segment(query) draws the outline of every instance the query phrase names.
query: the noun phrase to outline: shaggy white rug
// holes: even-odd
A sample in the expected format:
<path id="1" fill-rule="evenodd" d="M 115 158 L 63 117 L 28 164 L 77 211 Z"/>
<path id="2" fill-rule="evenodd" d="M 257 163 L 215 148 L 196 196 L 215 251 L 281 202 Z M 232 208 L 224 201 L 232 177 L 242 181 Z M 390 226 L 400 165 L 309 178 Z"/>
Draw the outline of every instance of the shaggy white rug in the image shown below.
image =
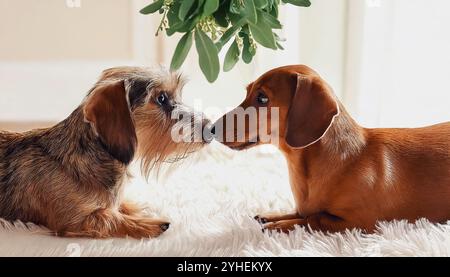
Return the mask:
<path id="1" fill-rule="evenodd" d="M 102 240 L 57 238 L 47 235 L 45 229 L 29 224 L 18 223 L 12 224 L 4 222 L 0 228 L 0 256 L 180 256 L 450 256 L 450 222 L 446 225 L 433 225 L 424 220 L 411 225 L 405 222 L 381 223 L 378 232 L 372 235 L 364 235 L 356 231 L 341 234 L 327 235 L 320 233 L 311 234 L 300 228 L 289 234 L 262 234 L 260 225 L 251 218 L 255 215 L 266 212 L 285 212 L 293 210 L 293 201 L 288 182 L 286 164 L 282 156 L 271 148 L 257 148 L 242 152 L 232 152 L 216 142 L 198 152 L 195 162 L 184 163 L 161 180 L 146 182 L 135 173 L 136 177 L 127 189 L 127 198 L 147 204 L 149 213 L 153 215 L 169 219 L 171 223 L 170 229 L 159 238 L 139 240 L 129 239 L 112 239 Z"/>

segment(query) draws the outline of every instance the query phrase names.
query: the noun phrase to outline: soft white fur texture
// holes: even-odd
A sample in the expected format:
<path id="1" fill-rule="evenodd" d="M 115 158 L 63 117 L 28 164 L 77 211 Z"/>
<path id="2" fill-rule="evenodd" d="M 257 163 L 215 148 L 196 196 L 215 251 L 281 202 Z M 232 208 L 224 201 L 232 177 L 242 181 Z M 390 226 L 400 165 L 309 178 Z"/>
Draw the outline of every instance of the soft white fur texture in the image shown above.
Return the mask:
<path id="1" fill-rule="evenodd" d="M 270 212 L 287 212 L 293 210 L 293 200 L 290 190 L 285 159 L 275 149 L 261 147 L 241 152 L 235 152 L 227 149 L 217 143 L 213 143 L 182 164 L 173 165 L 169 170 L 171 174 L 156 181 L 151 179 L 148 184 L 136 173 L 126 191 L 127 198 L 147 205 L 149 214 L 169 219 L 171 223 L 170 229 L 159 238 L 138 240 L 130 239 L 109 239 L 103 240 L 59 238 L 47 235 L 45 229 L 29 224 L 0 222 L 0 256 L 7 256 L 261 256 L 450 256 L 450 222 L 445 225 L 435 225 L 423 220 L 411 225 L 405 222 L 381 223 L 377 234 L 364 235 L 357 231 L 350 231 L 345 234 L 326 235 L 321 233 L 309 233 L 300 228 L 289 234 L 262 234 L 260 225 L 252 219 L 254 215 Z"/>

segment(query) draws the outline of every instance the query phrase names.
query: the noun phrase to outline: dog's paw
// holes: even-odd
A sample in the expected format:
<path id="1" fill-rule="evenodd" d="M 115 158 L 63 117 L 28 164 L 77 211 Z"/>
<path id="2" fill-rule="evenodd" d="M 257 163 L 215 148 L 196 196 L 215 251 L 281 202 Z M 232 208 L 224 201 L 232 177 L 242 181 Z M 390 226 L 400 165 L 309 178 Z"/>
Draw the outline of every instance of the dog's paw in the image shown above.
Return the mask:
<path id="1" fill-rule="evenodd" d="M 170 223 L 161 221 L 156 223 L 152 220 L 150 222 L 146 223 L 140 223 L 133 237 L 136 238 L 153 238 L 157 237 L 161 235 L 169 229 L 170 225 Z"/>
<path id="2" fill-rule="evenodd" d="M 282 232 L 287 234 L 295 229 L 296 226 L 300 226 L 305 224 L 305 221 L 302 219 L 293 219 L 289 220 L 282 220 L 265 224 L 262 230 L 264 232 L 272 232 L 270 231 L 278 232 Z"/>
<path id="3" fill-rule="evenodd" d="M 262 224 L 266 224 L 268 222 L 267 218 L 259 215 L 257 215 L 253 218 L 257 221 L 258 221 L 258 223 Z"/>
<path id="4" fill-rule="evenodd" d="M 132 237 L 137 239 L 146 238 L 154 238 L 159 236 L 168 230 L 170 226 L 170 223 L 165 221 L 142 217 L 136 218 L 129 217 L 125 219 L 124 225 L 125 229 L 124 231 L 127 236 Z"/>

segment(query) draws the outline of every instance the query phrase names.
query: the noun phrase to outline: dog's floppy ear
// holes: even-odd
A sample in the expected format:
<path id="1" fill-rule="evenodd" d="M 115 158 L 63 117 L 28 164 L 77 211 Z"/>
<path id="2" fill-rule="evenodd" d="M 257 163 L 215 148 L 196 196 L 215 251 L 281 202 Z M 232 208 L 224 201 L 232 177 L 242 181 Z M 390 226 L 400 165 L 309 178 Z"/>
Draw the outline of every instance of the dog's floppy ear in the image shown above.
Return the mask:
<path id="1" fill-rule="evenodd" d="M 137 142 L 137 138 L 135 129 L 127 99 L 124 81 L 119 81 L 108 84 L 100 84 L 92 91 L 84 107 L 84 114 L 85 120 L 91 124 L 108 152 L 116 159 L 127 165 L 133 158 Z"/>
<path id="2" fill-rule="evenodd" d="M 297 83 L 296 84 L 296 90 L 289 109 L 287 121 L 286 141 L 289 146 L 296 148 L 306 147 L 321 139 L 331 125 L 334 118 L 340 112 L 336 101 L 327 87 L 319 77 L 310 77 L 296 74 Z"/>

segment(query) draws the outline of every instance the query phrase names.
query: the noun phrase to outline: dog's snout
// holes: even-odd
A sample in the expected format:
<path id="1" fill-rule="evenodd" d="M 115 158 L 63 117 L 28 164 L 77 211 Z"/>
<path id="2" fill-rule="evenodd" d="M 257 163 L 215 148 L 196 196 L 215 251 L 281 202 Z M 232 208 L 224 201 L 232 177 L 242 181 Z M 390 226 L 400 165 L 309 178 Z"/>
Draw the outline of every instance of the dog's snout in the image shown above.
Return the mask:
<path id="1" fill-rule="evenodd" d="M 170 225 L 170 223 L 163 223 L 165 224 L 161 224 L 160 227 L 162 231 L 165 231 L 169 229 Z"/>

